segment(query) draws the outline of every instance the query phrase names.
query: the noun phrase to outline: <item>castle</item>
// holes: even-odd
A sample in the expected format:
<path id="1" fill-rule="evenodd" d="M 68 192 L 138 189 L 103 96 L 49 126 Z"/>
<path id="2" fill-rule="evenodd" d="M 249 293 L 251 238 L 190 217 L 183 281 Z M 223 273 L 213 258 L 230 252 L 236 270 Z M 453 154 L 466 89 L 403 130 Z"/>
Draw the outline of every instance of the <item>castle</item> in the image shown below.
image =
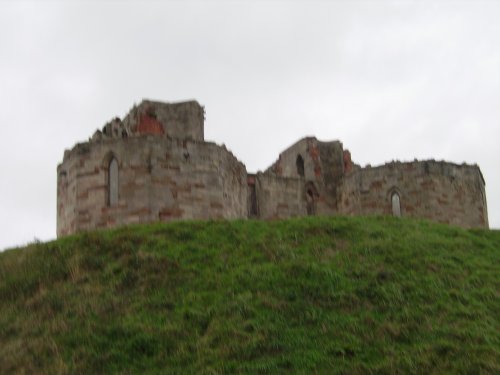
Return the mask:
<path id="1" fill-rule="evenodd" d="M 323 142 L 311 137 L 301 139 L 280 154 L 276 162 L 265 171 L 254 174 L 247 173 L 246 167 L 225 147 L 204 140 L 204 108 L 195 101 L 168 103 L 144 100 L 122 120 L 116 118 L 99 130 L 86 142 L 77 144 L 70 150 L 65 151 L 63 161 L 57 168 L 57 235 L 62 236 L 81 231 L 137 223 L 186 219 L 228 219 L 247 218 L 272 219 L 311 215 L 361 215 L 374 214 L 418 217 L 465 227 L 488 228 L 488 221 L 484 179 L 478 166 L 435 161 L 393 162 L 379 166 L 363 168 L 352 162 L 350 153 L 339 141 Z"/>

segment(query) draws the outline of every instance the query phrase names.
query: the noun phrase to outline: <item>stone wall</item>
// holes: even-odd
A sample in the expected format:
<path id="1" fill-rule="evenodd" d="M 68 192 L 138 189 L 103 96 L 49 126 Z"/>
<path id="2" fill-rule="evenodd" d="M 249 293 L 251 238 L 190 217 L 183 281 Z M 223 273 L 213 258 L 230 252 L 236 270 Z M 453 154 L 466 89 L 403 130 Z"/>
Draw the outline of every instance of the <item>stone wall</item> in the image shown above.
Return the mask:
<path id="1" fill-rule="evenodd" d="M 292 178 L 286 178 L 270 174 L 258 173 L 255 177 L 255 183 L 258 212 L 258 217 L 262 219 L 280 219 L 307 215 L 307 209 L 306 205 L 304 180 L 298 177 Z"/>
<path id="2" fill-rule="evenodd" d="M 345 176 L 342 184 L 339 188 L 339 214 L 364 215 L 371 214 L 392 215 L 391 195 L 396 192 L 400 197 L 401 215 L 405 216 L 425 218 L 444 223 L 458 225 L 464 227 L 488 227 L 488 222 L 484 180 L 478 167 L 474 166 L 432 161 L 417 161 L 408 163 L 396 162 L 377 167 L 359 169 Z"/>
<path id="3" fill-rule="evenodd" d="M 77 158 L 73 158 L 69 159 L 69 152 L 67 152 L 64 157 L 68 159 L 64 167 L 64 169 L 60 164 L 57 169 L 57 236 L 66 235 L 77 231 L 76 215 L 77 197 L 77 187 L 76 183 L 77 177 L 78 162 Z"/>
<path id="4" fill-rule="evenodd" d="M 307 137 L 297 142 L 282 152 L 279 156 L 278 160 L 270 167 L 265 172 L 283 177 L 302 178 L 305 191 L 305 199 L 310 201 L 313 213 L 319 215 L 331 215 L 337 212 L 337 207 L 336 187 L 341 180 L 343 175 L 343 168 L 344 164 L 342 143 L 338 141 L 326 142 L 321 142 L 313 137 Z M 299 173 L 298 162 L 299 155 L 303 163 L 303 174 Z"/>
<path id="5" fill-rule="evenodd" d="M 218 219 L 251 218 L 274 219 L 308 215 L 333 215 L 338 214 L 359 215 L 376 214 L 420 217 L 466 227 L 488 227 L 488 222 L 484 183 L 479 167 L 432 161 L 404 163 L 396 162 L 373 168 L 363 168 L 352 162 L 350 153 L 339 141 L 321 142 L 313 137 L 303 138 L 282 152 L 276 162 L 263 173 L 247 175 L 246 168 L 226 148 L 204 140 L 204 109 L 195 101 L 180 103 L 164 103 L 145 100 L 133 108 L 123 121 L 116 117 L 95 133 L 88 142 L 78 144 L 70 151 L 66 151 L 62 163 L 58 166 L 57 197 L 57 235 L 61 236 L 84 230 L 136 223 L 185 219 Z M 109 177 L 110 165 L 117 174 L 118 178 Z M 393 199 L 400 200 L 394 207 Z"/>
<path id="6" fill-rule="evenodd" d="M 174 139 L 204 141 L 204 109 L 198 102 L 194 101 L 175 103 L 165 103 L 147 100 L 143 100 L 138 106 L 134 106 L 126 117 L 122 120 L 119 118 L 115 118 L 107 123 L 102 129 L 95 132 L 92 138 L 93 142 L 104 138 L 125 138 L 144 135 L 154 135 Z"/>
<path id="7" fill-rule="evenodd" d="M 204 141 L 204 108 L 195 101 L 191 101 L 176 103 L 166 103 L 147 100 L 143 100 L 138 106 L 133 108 L 123 121 L 124 126 L 133 134 L 161 134 L 171 138 Z"/>
<path id="8" fill-rule="evenodd" d="M 246 169 L 229 151 L 212 143 L 175 140 L 154 136 L 143 136 L 123 139 L 104 139 L 100 141 L 79 144 L 66 154 L 63 162 L 58 168 L 58 174 L 70 173 L 69 179 L 73 181 L 66 189 L 61 178 L 59 184 L 58 221 L 57 232 L 59 236 L 82 230 L 158 220 L 234 218 L 247 217 L 247 200 Z M 119 202 L 114 205 L 108 205 L 108 166 L 112 157 L 117 159 L 119 167 Z M 67 194 L 71 189 L 76 190 L 74 195 Z"/>

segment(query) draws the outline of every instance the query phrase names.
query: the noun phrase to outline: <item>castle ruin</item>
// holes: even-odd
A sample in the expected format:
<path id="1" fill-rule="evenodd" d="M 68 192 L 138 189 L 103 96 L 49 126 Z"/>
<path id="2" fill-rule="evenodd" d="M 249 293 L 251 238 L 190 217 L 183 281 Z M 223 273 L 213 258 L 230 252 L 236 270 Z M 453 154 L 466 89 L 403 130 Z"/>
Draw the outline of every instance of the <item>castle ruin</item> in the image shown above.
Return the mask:
<path id="1" fill-rule="evenodd" d="M 225 147 L 204 140 L 204 108 L 195 101 L 168 103 L 144 100 L 122 120 L 116 118 L 99 130 L 86 142 L 76 144 L 71 150 L 66 150 L 62 163 L 57 166 L 57 237 L 87 230 L 130 224 L 185 219 L 234 219 L 241 218 L 274 219 L 310 215 L 369 215 L 373 214 L 418 217 L 468 228 L 488 228 L 488 220 L 484 179 L 478 166 L 437 161 L 392 162 L 380 166 L 363 168 L 352 162 L 350 153 L 339 141 L 323 142 L 311 137 L 301 139 L 280 154 L 276 162 L 265 171 L 254 174 L 247 173 L 246 167 Z"/>

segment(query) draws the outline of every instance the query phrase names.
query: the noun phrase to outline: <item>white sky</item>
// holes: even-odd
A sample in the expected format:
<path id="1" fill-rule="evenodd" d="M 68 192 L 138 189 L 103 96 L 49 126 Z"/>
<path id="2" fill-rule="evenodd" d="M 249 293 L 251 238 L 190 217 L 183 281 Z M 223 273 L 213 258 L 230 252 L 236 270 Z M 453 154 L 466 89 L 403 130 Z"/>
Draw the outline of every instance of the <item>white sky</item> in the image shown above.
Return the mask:
<path id="1" fill-rule="evenodd" d="M 500 228 L 500 1 L 174 1 L 168 2 L 140 1 L 43 1 L 29 2 L 0 0 L 0 227 L 0 249 L 32 241 L 56 238 L 56 166 L 62 159 L 64 150 L 87 138 L 114 116 L 123 117 L 134 104 L 145 98 L 167 101 L 195 99 L 206 107 L 205 139 L 225 144 L 253 172 L 264 169 L 276 159 L 279 152 L 303 136 L 314 135 L 323 140 L 340 139 L 356 163 L 377 165 L 393 160 L 433 159 L 480 165 L 486 182 L 490 227 Z"/>

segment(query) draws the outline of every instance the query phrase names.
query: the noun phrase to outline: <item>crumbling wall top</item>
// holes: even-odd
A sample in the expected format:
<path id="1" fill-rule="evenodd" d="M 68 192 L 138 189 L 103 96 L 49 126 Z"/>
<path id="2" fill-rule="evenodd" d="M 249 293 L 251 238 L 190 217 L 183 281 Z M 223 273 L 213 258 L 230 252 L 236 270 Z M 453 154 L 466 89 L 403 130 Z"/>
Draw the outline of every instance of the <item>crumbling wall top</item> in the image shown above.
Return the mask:
<path id="1" fill-rule="evenodd" d="M 166 137 L 176 139 L 202 141 L 204 140 L 204 107 L 194 100 L 174 103 L 170 103 L 148 100 L 144 100 L 138 105 L 135 104 L 123 120 L 117 117 L 105 124 L 102 130 L 97 130 L 91 138 L 92 142 L 105 138 L 125 138 L 133 136 L 148 135 L 146 134 Z"/>

